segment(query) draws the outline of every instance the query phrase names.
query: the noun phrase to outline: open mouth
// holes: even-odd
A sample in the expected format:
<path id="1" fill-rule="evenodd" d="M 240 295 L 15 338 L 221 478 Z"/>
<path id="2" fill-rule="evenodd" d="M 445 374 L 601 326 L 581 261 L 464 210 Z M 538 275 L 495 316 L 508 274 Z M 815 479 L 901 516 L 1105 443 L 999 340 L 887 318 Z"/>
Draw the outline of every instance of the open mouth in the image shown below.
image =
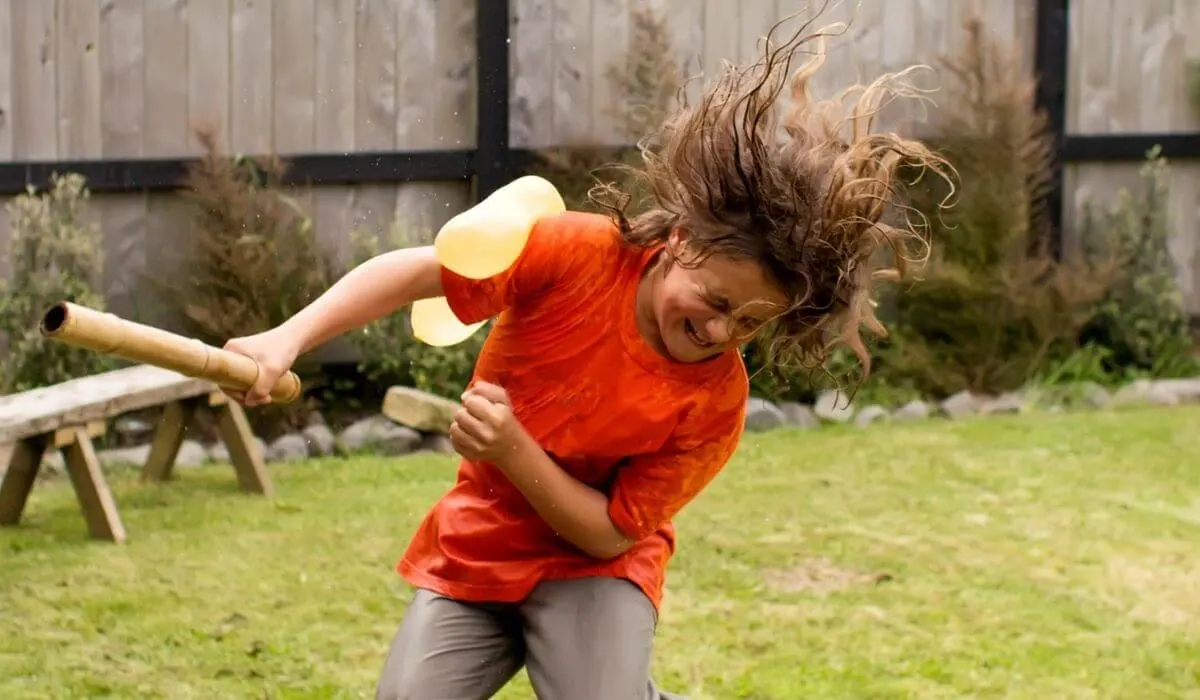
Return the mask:
<path id="1" fill-rule="evenodd" d="M 685 319 L 684 325 L 685 333 L 691 342 L 700 347 L 708 347 L 712 345 L 712 343 L 702 339 L 697 332 L 691 321 Z"/>

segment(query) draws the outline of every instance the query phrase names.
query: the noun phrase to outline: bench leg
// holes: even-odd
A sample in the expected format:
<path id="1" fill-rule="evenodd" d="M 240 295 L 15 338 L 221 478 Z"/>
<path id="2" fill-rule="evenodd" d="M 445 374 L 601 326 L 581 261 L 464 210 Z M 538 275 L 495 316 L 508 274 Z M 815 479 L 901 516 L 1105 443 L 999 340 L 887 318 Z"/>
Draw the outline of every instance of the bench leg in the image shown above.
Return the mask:
<path id="1" fill-rule="evenodd" d="M 165 406 L 159 420 L 150 452 L 141 474 L 142 481 L 162 482 L 171 479 L 176 459 L 184 438 L 186 430 L 194 415 L 197 404 L 192 400 L 184 400 L 170 403 Z"/>
<path id="2" fill-rule="evenodd" d="M 71 428 L 70 443 L 63 448 L 65 465 L 92 538 L 122 543 L 126 540 L 126 534 L 105 479 L 88 430 L 84 427 Z"/>
<path id="3" fill-rule="evenodd" d="M 218 426 L 223 441 L 229 453 L 240 487 L 243 491 L 262 494 L 269 497 L 274 494 L 273 486 L 264 460 L 242 406 L 230 400 L 222 392 L 215 392 L 209 396 L 209 404 L 217 409 L 218 417 Z"/>
<path id="4" fill-rule="evenodd" d="M 47 436 L 38 436 L 25 439 L 9 445 L 0 445 L 0 461 L 7 461 L 7 469 L 0 484 L 0 526 L 13 526 L 19 523 L 36 479 L 47 443 Z"/>

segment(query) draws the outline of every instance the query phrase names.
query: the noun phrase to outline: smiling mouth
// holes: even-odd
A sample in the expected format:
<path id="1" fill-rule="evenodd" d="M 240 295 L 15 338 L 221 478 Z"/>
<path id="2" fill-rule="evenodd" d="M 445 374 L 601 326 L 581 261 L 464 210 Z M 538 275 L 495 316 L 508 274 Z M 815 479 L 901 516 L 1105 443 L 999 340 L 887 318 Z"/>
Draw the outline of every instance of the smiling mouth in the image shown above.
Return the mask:
<path id="1" fill-rule="evenodd" d="M 710 347 L 713 343 L 703 340 L 698 334 L 690 320 L 685 320 L 684 325 L 685 329 L 685 333 L 691 342 L 701 347 Z"/>

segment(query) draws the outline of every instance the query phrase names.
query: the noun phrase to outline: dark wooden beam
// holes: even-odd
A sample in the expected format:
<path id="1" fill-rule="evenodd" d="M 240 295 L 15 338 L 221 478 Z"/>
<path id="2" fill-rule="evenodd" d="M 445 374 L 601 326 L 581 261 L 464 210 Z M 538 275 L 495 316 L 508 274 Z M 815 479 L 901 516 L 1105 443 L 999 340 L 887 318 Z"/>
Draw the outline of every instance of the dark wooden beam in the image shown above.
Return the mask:
<path id="1" fill-rule="evenodd" d="M 370 152 L 282 155 L 288 165 L 285 180 L 293 184 L 338 185 L 366 183 L 442 180 L 469 180 L 472 175 L 473 152 L 469 150 L 455 151 Z M 51 173 L 76 172 L 86 177 L 88 188 L 94 192 L 124 192 L 146 190 L 172 190 L 181 186 L 191 159 L 167 159 L 94 160 L 0 163 L 0 195 L 10 195 L 22 192 L 30 185 L 40 189 L 48 185 Z"/>
<path id="2" fill-rule="evenodd" d="M 509 0 L 476 0 L 476 57 L 477 103 L 476 146 L 472 163 L 475 179 L 475 200 L 481 200 L 512 179 L 516 171 L 509 145 Z"/>

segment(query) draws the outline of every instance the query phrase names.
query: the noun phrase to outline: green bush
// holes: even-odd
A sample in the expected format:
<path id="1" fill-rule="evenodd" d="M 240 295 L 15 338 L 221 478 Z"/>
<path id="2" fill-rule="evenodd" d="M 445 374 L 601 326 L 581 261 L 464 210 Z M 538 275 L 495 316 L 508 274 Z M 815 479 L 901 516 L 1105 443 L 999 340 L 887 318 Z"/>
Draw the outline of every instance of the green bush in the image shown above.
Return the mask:
<path id="1" fill-rule="evenodd" d="M 204 341 L 219 346 L 230 338 L 262 332 L 283 322 L 323 293 L 332 284 L 334 269 L 332 256 L 318 245 L 311 219 L 282 185 L 287 162 L 273 157 L 260 160 L 222 155 L 213 131 L 197 130 L 206 154 L 189 168 L 181 195 L 192 206 L 192 247 L 183 272 L 157 281 L 188 332 Z"/>
<path id="2" fill-rule="evenodd" d="M 1169 201 L 1169 167 L 1159 148 L 1149 151 L 1140 172 L 1141 185 L 1135 192 L 1123 188 L 1109 207 L 1089 199 L 1084 205 L 1080 234 L 1084 255 L 1092 259 L 1116 260 L 1120 273 L 1100 302 L 1097 313 L 1081 331 L 1083 342 L 1106 349 L 1102 365 L 1107 372 L 1121 379 L 1136 375 L 1161 377 L 1191 375 L 1200 372 L 1200 363 L 1192 354 L 1188 320 L 1169 247 L 1168 205 Z"/>
<path id="3" fill-rule="evenodd" d="M 218 348 L 231 338 L 258 333 L 281 324 L 326 291 L 335 277 L 334 256 L 319 245 L 310 219 L 284 184 L 287 163 L 276 156 L 257 159 L 222 154 L 215 132 L 204 127 L 195 132 L 206 153 L 189 167 L 180 196 L 191 206 L 190 244 L 183 269 L 150 278 L 187 333 Z M 283 405 L 273 404 L 255 410 L 256 429 L 270 435 L 288 426 L 299 426 L 311 407 L 307 401 Z"/>
<path id="4" fill-rule="evenodd" d="M 7 338 L 7 348 L 0 369 L 0 393 L 18 392 L 50 385 L 104 371 L 115 366 L 111 358 L 94 352 L 43 339 L 38 327 L 46 310 L 55 303 L 66 300 L 100 311 L 105 310 L 105 299 L 97 289 L 103 273 L 103 255 L 99 229 L 87 223 L 85 215 L 90 195 L 83 177 L 77 174 L 58 175 L 54 174 L 49 191 L 39 193 L 32 187 L 9 202 L 7 208 L 11 223 L 11 236 L 7 258 L 10 266 L 11 283 L 7 285 L 0 279 L 0 333 Z"/>
<path id="5" fill-rule="evenodd" d="M 443 348 L 429 346 L 413 338 L 410 320 L 410 310 L 406 308 L 348 334 L 347 338 L 359 355 L 359 370 L 373 383 L 379 386 L 403 385 L 412 387 L 451 399 L 458 400 L 470 381 L 478 354 L 490 328 L 490 322 L 461 344 Z M 359 231 L 351 232 L 353 249 L 351 263 L 357 265 L 387 249 L 394 249 L 408 244 L 414 238 L 405 235 L 393 224 L 385 241 L 380 241 L 377 236 Z"/>
<path id="6" fill-rule="evenodd" d="M 1076 348 L 1080 330 L 1092 317 L 1096 303 L 1111 278 L 1112 262 L 1099 260 L 1059 262 L 1049 247 L 1049 220 L 1043 202 L 1054 166 L 1053 142 L 1044 117 L 1034 106 L 1035 82 L 1025 75 L 1014 51 L 1006 50 L 985 33 L 982 23 L 974 19 L 966 23 L 966 40 L 957 54 L 940 59 L 942 73 L 951 79 L 943 90 L 938 148 L 959 172 L 955 206 L 940 214 L 934 213 L 947 194 L 930 186 L 914 190 L 914 207 L 925 213 L 931 226 L 932 251 L 919 280 L 909 288 L 893 290 L 888 301 L 890 338 L 880 345 L 879 375 L 894 383 L 910 386 L 926 395 L 942 397 L 964 389 L 991 395 L 1019 388 L 1047 362 L 1069 354 Z"/>

